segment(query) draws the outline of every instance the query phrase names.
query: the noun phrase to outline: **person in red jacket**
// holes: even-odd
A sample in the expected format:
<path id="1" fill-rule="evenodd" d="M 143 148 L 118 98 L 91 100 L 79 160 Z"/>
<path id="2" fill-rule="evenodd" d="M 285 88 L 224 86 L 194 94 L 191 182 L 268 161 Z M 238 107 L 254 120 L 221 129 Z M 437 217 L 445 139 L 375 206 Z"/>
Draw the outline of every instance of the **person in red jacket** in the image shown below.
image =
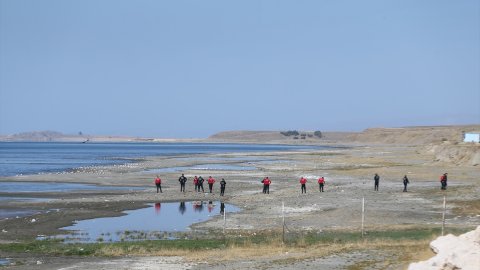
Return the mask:
<path id="1" fill-rule="evenodd" d="M 271 183 L 271 180 L 267 177 L 265 178 L 260 182 L 262 182 L 264 186 L 263 187 L 263 193 L 265 194 L 269 194 L 269 187 Z"/>
<path id="2" fill-rule="evenodd" d="M 301 190 L 302 194 L 305 193 L 306 193 L 306 185 L 307 179 L 303 177 L 301 177 L 299 183 L 300 181 L 301 186 Z"/>
<path id="3" fill-rule="evenodd" d="M 323 176 L 318 179 L 319 188 L 320 192 L 324 192 L 324 185 L 325 181 Z"/>
<path id="4" fill-rule="evenodd" d="M 194 185 L 196 193 L 198 191 L 199 191 L 198 181 L 198 177 L 196 175 L 193 180 Z"/>
<path id="5" fill-rule="evenodd" d="M 213 185 L 215 183 L 215 179 L 210 176 L 209 177 L 208 182 L 209 188 L 209 192 L 212 193 Z"/>
<path id="6" fill-rule="evenodd" d="M 157 188 L 157 192 L 158 194 L 160 190 L 160 193 L 164 193 L 162 191 L 161 184 L 161 180 L 159 176 L 157 174 L 157 176 L 154 182 Z"/>
<path id="7" fill-rule="evenodd" d="M 441 187 L 441 189 L 444 190 L 446 190 L 447 186 L 447 178 L 448 176 L 447 175 L 449 174 L 445 173 L 440 177 Z"/>

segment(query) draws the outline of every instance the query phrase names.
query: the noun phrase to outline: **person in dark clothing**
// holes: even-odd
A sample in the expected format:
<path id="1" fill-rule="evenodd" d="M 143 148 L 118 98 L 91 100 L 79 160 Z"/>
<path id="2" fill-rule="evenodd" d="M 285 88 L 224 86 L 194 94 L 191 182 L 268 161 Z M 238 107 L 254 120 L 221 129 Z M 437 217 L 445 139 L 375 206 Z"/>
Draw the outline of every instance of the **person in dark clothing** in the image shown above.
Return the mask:
<path id="1" fill-rule="evenodd" d="M 180 190 L 181 192 L 185 192 L 185 183 L 187 182 L 187 178 L 183 175 L 185 174 L 182 174 L 178 181 L 180 182 L 181 189 Z"/>
<path id="2" fill-rule="evenodd" d="M 379 186 L 379 182 L 380 178 L 378 174 L 376 173 L 375 172 L 374 178 L 374 182 L 375 182 L 374 186 L 374 190 L 377 191 L 378 191 Z"/>
<path id="3" fill-rule="evenodd" d="M 201 188 L 202 192 L 204 192 L 204 188 L 203 186 L 204 180 L 202 176 L 199 176 L 198 181 L 198 191 L 199 193 Z"/>
<path id="4" fill-rule="evenodd" d="M 221 188 L 220 192 L 220 196 L 224 196 L 225 189 L 226 183 L 226 182 L 222 177 L 222 180 L 220 182 L 220 190 Z"/>
<path id="5" fill-rule="evenodd" d="M 404 187 L 403 192 L 407 192 L 407 185 L 409 184 L 409 180 L 406 174 L 403 179 L 403 181 Z"/>
<path id="6" fill-rule="evenodd" d="M 447 186 L 447 173 L 445 173 L 440 177 L 441 187 L 442 190 L 446 190 Z"/>

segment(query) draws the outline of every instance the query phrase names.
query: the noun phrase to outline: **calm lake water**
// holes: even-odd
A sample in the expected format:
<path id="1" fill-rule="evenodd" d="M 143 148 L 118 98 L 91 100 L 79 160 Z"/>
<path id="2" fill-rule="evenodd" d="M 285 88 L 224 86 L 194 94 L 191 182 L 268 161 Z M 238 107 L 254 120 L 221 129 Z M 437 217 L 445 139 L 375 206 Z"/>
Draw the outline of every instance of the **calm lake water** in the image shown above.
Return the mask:
<path id="1" fill-rule="evenodd" d="M 198 154 L 217 153 L 287 151 L 324 148 L 329 147 L 312 146 L 271 145 L 251 144 L 220 144 L 198 143 L 84 143 L 17 142 L 0 142 L 0 176 L 9 176 L 29 174 L 60 172 L 72 170 L 76 168 L 102 165 L 125 164 L 149 156 L 187 155 Z"/>

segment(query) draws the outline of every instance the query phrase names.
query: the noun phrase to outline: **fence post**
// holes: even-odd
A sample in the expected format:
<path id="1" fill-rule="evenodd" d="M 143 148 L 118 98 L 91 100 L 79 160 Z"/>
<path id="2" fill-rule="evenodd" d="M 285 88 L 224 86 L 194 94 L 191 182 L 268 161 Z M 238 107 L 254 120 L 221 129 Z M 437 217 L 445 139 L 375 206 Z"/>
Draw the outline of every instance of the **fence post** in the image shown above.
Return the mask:
<path id="1" fill-rule="evenodd" d="M 444 196 L 443 205 L 442 221 L 442 226 L 441 233 L 442 237 L 444 234 L 445 222 L 446 206 L 446 196 Z"/>
<path id="2" fill-rule="evenodd" d="M 284 203 L 282 200 L 282 231 L 283 229 L 282 234 L 282 242 L 284 245 L 285 241 L 285 218 L 284 207 Z"/>
<path id="3" fill-rule="evenodd" d="M 365 199 L 366 198 L 362 197 L 362 220 L 361 229 L 362 239 L 364 236 L 364 228 L 365 212 Z"/>

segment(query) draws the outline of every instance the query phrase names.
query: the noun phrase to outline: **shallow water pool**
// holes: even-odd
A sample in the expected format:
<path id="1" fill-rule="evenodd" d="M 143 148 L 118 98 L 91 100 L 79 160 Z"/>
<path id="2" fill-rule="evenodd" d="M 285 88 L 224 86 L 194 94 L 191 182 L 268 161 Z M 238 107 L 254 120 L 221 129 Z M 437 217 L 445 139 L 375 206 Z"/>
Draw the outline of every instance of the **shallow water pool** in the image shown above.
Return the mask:
<path id="1" fill-rule="evenodd" d="M 145 173 L 169 173 L 189 171 L 249 171 L 256 170 L 256 167 L 252 166 L 233 165 L 227 164 L 215 164 L 205 164 L 190 166 L 182 166 L 163 168 L 146 170 Z"/>
<path id="2" fill-rule="evenodd" d="M 33 210 L 15 209 L 1 209 L 0 212 L 0 221 L 1 219 L 12 218 L 18 218 L 22 217 L 29 216 L 42 213 L 42 211 L 37 210 Z"/>
<path id="3" fill-rule="evenodd" d="M 10 264 L 10 260 L 9 260 L 5 258 L 0 258 L 0 266 L 6 266 Z"/>
<path id="4" fill-rule="evenodd" d="M 75 231 L 70 235 L 65 235 L 55 238 L 63 238 L 67 242 L 112 242 L 142 240 L 171 239 L 177 238 L 176 233 L 189 231 L 192 224 L 202 222 L 224 213 L 228 213 L 239 212 L 239 208 L 230 204 L 225 204 L 218 201 L 207 201 L 201 202 L 196 202 L 154 203 L 148 207 L 140 209 L 125 211 L 125 216 L 100 218 L 79 221 L 72 226 L 61 228 L 64 230 Z"/>
<path id="5" fill-rule="evenodd" d="M 226 164 L 204 164 L 202 165 L 197 165 L 192 167 L 191 169 L 194 170 L 216 171 L 243 171 L 254 170 L 257 168 L 253 166 L 250 166 L 234 165 Z"/>
<path id="6" fill-rule="evenodd" d="M 145 188 L 133 187 L 107 186 L 100 186 L 91 184 L 69 183 L 45 182 L 0 182 L 0 191 L 3 192 L 10 193 L 33 192 L 66 192 L 84 190 L 139 190 Z"/>

